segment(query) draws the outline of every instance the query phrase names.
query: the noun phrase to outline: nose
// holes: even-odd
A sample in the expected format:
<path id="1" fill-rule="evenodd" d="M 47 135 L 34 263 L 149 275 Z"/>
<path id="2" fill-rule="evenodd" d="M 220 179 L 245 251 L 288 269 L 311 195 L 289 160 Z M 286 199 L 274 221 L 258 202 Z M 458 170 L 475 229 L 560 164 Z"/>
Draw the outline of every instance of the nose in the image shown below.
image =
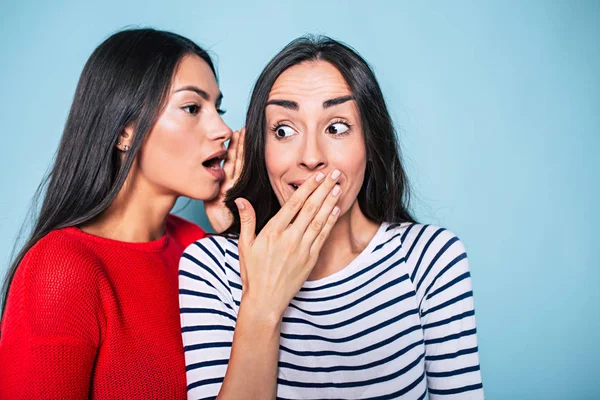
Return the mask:
<path id="1" fill-rule="evenodd" d="M 230 139 L 232 135 L 232 131 L 216 111 L 207 122 L 208 123 L 207 130 L 207 135 L 209 139 L 216 141 L 220 141 L 224 142 Z"/>
<path id="2" fill-rule="evenodd" d="M 309 170 L 318 170 L 326 168 L 327 164 L 327 158 L 323 149 L 319 142 L 317 132 L 312 132 L 305 136 L 305 138 L 302 149 L 300 150 L 299 167 Z"/>

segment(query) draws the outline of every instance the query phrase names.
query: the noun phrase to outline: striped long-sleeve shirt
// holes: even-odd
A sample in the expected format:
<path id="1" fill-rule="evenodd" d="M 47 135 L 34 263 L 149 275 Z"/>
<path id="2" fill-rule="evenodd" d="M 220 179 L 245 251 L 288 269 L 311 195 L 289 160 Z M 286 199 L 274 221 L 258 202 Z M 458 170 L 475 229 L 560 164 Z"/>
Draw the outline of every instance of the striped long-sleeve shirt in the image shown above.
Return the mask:
<path id="1" fill-rule="evenodd" d="M 283 399 L 425 399 L 428 393 L 430 399 L 480 399 L 484 398 L 480 371 L 472 290 L 467 257 L 463 245 L 454 234 L 445 229 L 429 225 L 384 223 L 362 253 L 343 269 L 322 279 L 306 282 L 285 311 L 281 327 L 277 397 Z M 218 393 L 227 369 L 241 295 L 241 284 L 237 242 L 223 237 L 209 237 L 189 245 L 180 262 L 180 307 L 189 399 L 214 398 Z"/>

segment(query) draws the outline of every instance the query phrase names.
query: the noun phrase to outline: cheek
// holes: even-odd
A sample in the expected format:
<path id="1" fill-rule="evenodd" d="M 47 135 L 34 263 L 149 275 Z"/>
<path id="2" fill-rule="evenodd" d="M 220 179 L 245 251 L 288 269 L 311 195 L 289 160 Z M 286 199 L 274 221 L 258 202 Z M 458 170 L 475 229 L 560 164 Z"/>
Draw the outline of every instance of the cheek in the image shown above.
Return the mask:
<path id="1" fill-rule="evenodd" d="M 291 159 L 284 149 L 276 143 L 272 143 L 268 138 L 265 148 L 265 162 L 268 174 L 268 176 L 275 193 L 281 202 L 282 201 L 281 194 L 281 177 L 289 168 L 289 164 Z"/>
<path id="2" fill-rule="evenodd" d="M 348 210 L 356 200 L 364 181 L 366 166 L 366 150 L 363 143 L 357 143 L 356 145 L 349 148 L 344 152 L 339 152 L 336 162 L 336 167 L 342 171 L 348 181 L 348 185 L 340 200 L 340 208 L 344 211 Z"/>
<path id="3" fill-rule="evenodd" d="M 207 186 L 206 178 L 203 173 L 201 148 L 203 140 L 194 129 L 179 121 L 172 119 L 162 119 L 155 126 L 148 136 L 140 153 L 139 166 L 144 178 L 153 185 L 165 191 L 198 199 L 209 199 L 215 189 Z"/>

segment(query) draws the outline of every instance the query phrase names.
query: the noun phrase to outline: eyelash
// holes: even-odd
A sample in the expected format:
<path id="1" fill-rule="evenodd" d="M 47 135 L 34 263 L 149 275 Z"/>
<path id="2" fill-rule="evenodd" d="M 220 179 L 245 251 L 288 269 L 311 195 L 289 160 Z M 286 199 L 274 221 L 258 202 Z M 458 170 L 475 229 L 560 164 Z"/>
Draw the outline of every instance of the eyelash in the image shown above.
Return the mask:
<path id="1" fill-rule="evenodd" d="M 346 132 L 335 134 L 329 134 L 337 137 L 342 136 L 346 136 L 351 133 L 352 129 L 352 124 L 348 121 L 344 119 L 339 118 L 334 120 L 333 120 L 329 126 L 326 128 L 328 128 L 333 125 L 338 123 L 346 125 L 348 129 Z"/>
<path id="2" fill-rule="evenodd" d="M 346 125 L 348 129 L 346 132 L 335 134 L 331 134 L 329 135 L 337 137 L 341 136 L 345 136 L 347 135 L 351 132 L 352 128 L 352 124 L 348 121 L 344 119 L 339 118 L 334 120 L 329 124 L 327 128 L 328 128 L 333 125 L 336 124 L 340 123 Z M 274 134 L 274 135 L 277 140 L 281 140 L 288 139 L 284 137 L 284 138 L 277 136 L 276 132 L 280 127 L 285 126 L 290 126 L 284 123 L 278 122 L 273 125 L 269 128 Z"/>
<path id="3" fill-rule="evenodd" d="M 188 111 L 185 111 L 192 115 L 197 115 L 201 108 L 199 105 L 195 104 L 191 104 L 183 107 L 181 108 L 184 110 L 186 110 L 192 107 L 196 107 L 198 109 L 194 112 Z M 220 115 L 224 115 L 226 112 L 226 110 L 219 108 L 217 108 L 217 113 Z"/>

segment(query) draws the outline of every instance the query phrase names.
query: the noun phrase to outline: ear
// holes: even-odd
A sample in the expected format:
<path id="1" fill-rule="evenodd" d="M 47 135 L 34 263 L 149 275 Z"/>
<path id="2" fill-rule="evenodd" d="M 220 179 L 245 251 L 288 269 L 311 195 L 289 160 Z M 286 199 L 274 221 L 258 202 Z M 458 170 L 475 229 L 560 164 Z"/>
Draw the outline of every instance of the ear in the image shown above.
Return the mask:
<path id="1" fill-rule="evenodd" d="M 133 139 L 134 124 L 132 123 L 128 124 L 119 135 L 115 147 L 123 152 L 128 152 L 131 147 L 131 143 Z"/>

